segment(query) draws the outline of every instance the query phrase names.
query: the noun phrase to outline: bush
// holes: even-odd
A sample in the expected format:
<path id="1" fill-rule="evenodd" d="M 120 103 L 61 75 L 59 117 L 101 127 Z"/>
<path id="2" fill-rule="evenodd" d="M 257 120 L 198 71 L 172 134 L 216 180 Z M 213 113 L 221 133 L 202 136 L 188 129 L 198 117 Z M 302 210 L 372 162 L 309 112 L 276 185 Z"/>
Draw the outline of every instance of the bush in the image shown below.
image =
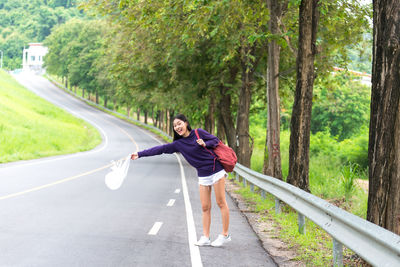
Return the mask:
<path id="1" fill-rule="evenodd" d="M 370 99 L 370 91 L 368 87 L 359 83 L 358 81 L 353 81 L 351 77 L 347 77 L 346 74 L 337 74 L 337 77 L 332 77 L 323 83 L 315 85 L 315 98 L 313 104 L 311 130 L 314 133 L 328 129 L 331 135 L 336 137 L 340 141 L 345 139 L 352 138 L 363 125 L 367 125 L 369 121 Z"/>
<path id="2" fill-rule="evenodd" d="M 361 169 L 366 169 L 368 166 L 368 130 L 366 127 L 362 127 L 358 134 L 354 136 L 350 139 L 346 139 L 340 142 L 331 136 L 328 131 L 321 132 L 311 135 L 310 146 L 310 157 L 320 157 L 322 156 L 330 158 L 333 161 L 339 161 L 340 165 L 344 165 L 350 162 L 354 163 L 360 166 Z"/>
<path id="3" fill-rule="evenodd" d="M 340 143 L 340 158 L 342 163 L 352 162 L 359 165 L 363 169 L 368 169 L 368 145 L 369 135 L 367 127 L 363 127 L 360 131 L 358 135 L 352 137 L 352 139 L 346 139 Z"/>

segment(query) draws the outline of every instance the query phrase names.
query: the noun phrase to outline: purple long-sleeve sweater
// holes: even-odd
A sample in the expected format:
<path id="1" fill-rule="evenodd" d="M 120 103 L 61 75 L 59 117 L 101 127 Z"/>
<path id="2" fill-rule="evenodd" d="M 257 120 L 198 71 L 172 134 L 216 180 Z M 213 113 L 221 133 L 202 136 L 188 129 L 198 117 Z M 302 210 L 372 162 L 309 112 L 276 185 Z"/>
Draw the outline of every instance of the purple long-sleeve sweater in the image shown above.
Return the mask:
<path id="1" fill-rule="evenodd" d="M 184 137 L 170 143 L 154 147 L 138 152 L 139 158 L 144 157 L 157 155 L 164 154 L 171 154 L 175 152 L 180 152 L 183 156 L 193 167 L 197 169 L 198 175 L 199 177 L 203 177 L 208 176 L 223 170 L 223 166 L 221 164 L 209 151 L 213 148 L 219 143 L 219 139 L 213 135 L 204 130 L 199 128 L 198 131 L 200 138 L 204 140 L 208 151 L 203 147 L 196 142 L 197 138 L 194 130 L 191 131 L 188 137 Z"/>

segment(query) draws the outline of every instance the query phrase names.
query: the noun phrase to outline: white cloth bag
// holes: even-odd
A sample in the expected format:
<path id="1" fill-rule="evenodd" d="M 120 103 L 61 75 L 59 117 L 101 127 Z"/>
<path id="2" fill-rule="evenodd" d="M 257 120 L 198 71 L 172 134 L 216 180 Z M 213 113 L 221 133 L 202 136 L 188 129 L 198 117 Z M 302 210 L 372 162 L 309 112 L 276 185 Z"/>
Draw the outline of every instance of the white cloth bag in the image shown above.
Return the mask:
<path id="1" fill-rule="evenodd" d="M 131 158 L 130 160 L 131 155 L 128 155 L 128 156 L 115 162 L 116 161 L 112 161 L 111 171 L 105 175 L 105 183 L 109 189 L 114 190 L 118 189 L 122 184 L 127 175 L 130 164 Z"/>

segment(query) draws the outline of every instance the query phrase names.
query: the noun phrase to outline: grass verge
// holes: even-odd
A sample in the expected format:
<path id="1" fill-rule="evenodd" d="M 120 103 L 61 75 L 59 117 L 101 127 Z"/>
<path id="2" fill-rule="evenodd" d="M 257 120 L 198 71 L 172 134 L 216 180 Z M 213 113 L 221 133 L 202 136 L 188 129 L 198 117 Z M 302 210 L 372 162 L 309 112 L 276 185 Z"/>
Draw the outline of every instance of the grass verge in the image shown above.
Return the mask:
<path id="1" fill-rule="evenodd" d="M 241 196 L 245 202 L 248 209 L 258 214 L 262 221 L 268 221 L 272 224 L 274 229 L 272 238 L 276 238 L 284 242 L 290 250 L 294 250 L 298 256 L 290 260 L 301 262 L 306 266 L 332 266 L 333 259 L 332 250 L 332 237 L 311 221 L 306 218 L 306 234 L 299 234 L 297 220 L 298 216 L 297 212 L 286 205 L 282 206 L 281 213 L 277 214 L 275 211 L 275 198 L 271 195 L 267 194 L 265 200 L 257 193 L 257 189 L 253 193 L 249 186 L 245 187 L 237 181 L 232 182 L 239 188 L 234 192 Z M 345 247 L 343 253 L 345 266 L 364 266 L 364 263 L 350 250 Z"/>
<path id="2" fill-rule="evenodd" d="M 0 71 L 0 163 L 39 158 L 49 156 L 73 153 L 92 149 L 101 143 L 101 137 L 97 130 L 92 126 L 84 121 L 73 116 L 62 109 L 57 107 L 36 95 L 23 87 L 8 74 L 4 71 Z"/>

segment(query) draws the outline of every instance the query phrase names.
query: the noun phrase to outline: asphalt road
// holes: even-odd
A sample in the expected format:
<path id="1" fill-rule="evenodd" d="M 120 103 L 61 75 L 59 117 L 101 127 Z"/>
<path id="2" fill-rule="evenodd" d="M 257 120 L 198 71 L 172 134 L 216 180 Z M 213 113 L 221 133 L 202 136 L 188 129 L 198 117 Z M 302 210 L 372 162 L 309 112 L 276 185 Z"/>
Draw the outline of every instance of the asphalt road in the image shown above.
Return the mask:
<path id="1" fill-rule="evenodd" d="M 131 162 L 128 176 L 120 189 L 113 191 L 105 187 L 104 178 L 109 169 L 110 161 L 124 157 L 138 149 L 144 149 L 160 144 L 159 139 L 149 132 L 104 113 L 65 93 L 43 78 L 35 75 L 19 74 L 14 77 L 23 85 L 49 101 L 86 120 L 99 129 L 103 138 L 102 143 L 92 151 L 28 161 L 23 161 L 0 165 L 0 266 L 276 266 L 262 247 L 257 237 L 231 199 L 227 196 L 231 214 L 230 232 L 232 236 L 232 242 L 221 248 L 205 247 L 198 248 L 193 244 L 202 233 L 201 214 L 196 171 L 177 155 L 164 155 L 141 159 Z M 221 219 L 218 208 L 213 199 L 213 207 L 211 236 L 215 239 L 221 230 Z"/>

